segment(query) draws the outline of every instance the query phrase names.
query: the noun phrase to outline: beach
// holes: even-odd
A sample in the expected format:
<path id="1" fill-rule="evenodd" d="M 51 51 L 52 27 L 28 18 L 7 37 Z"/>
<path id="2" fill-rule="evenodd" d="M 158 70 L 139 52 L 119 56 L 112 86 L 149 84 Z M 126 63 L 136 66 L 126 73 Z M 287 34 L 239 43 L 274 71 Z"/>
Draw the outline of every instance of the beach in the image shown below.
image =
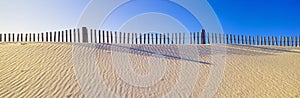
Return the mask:
<path id="1" fill-rule="evenodd" d="M 127 46 L 106 44 L 83 44 L 61 43 L 0 43 L 0 98 L 12 97 L 14 98 L 25 97 L 89 97 L 87 93 L 95 97 L 104 97 L 134 98 L 138 97 L 149 98 L 154 98 L 165 97 L 177 87 L 180 87 L 179 83 L 182 78 L 180 72 L 185 67 L 182 63 L 186 65 L 197 66 L 192 77 L 197 77 L 191 90 L 181 90 L 184 91 L 189 91 L 190 95 L 180 95 L 174 97 L 187 97 L 196 98 L 203 97 L 203 92 L 206 87 L 212 63 L 219 60 L 212 60 L 211 55 L 216 55 L 211 52 L 211 45 L 132 45 L 129 49 Z M 287 97 L 292 98 L 300 98 L 300 47 L 294 47 L 261 46 L 239 45 L 220 45 L 225 52 L 222 57 L 226 61 L 219 61 L 224 63 L 223 72 L 220 82 L 213 97 L 218 98 L 254 97 L 261 98 Z M 131 59 L 131 70 L 140 76 L 147 76 L 155 73 L 155 71 L 165 71 L 165 73 L 152 76 L 158 81 L 148 81 L 135 82 L 145 86 L 138 86 L 128 82 L 129 80 L 123 80 L 113 64 L 123 64 L 118 62 L 124 59 L 117 57 L 123 54 Z M 196 60 L 192 58 L 180 59 L 180 55 L 175 50 L 179 47 L 191 47 L 199 50 Z M 107 87 L 99 91 L 83 87 L 83 79 L 97 79 L 101 76 L 100 81 L 96 81 L 95 84 L 99 83 Z M 84 65 L 95 65 L 98 69 L 85 69 Z M 153 53 L 163 54 L 168 57 L 161 57 L 153 55 Z M 90 75 L 92 71 L 97 71 L 99 75 Z M 154 69 L 159 67 L 164 64 L 164 69 Z M 193 54 L 193 51 L 186 51 L 183 53 Z M 153 63 L 148 61 L 156 61 L 162 60 L 161 62 Z M 180 88 L 174 91 L 181 92 Z M 102 88 L 99 85 L 95 88 Z M 111 48 L 113 47 L 122 47 L 120 48 Z M 184 82 L 189 82 L 189 79 Z"/>

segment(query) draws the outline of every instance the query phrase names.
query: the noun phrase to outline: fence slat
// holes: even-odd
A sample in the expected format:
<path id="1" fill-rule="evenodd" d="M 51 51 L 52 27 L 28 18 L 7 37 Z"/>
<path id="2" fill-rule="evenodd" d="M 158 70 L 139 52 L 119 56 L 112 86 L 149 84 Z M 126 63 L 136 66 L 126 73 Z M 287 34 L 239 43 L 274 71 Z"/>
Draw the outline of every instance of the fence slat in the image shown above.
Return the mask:
<path id="1" fill-rule="evenodd" d="M 102 30 L 90 29 L 88 30 L 85 26 L 80 29 L 69 29 L 60 31 L 36 33 L 4 33 L 0 34 L 0 42 L 69 42 L 98 43 L 119 44 L 117 43 L 130 44 L 185 44 L 185 41 L 190 42 L 186 44 L 228 44 L 241 45 L 239 44 L 248 45 L 255 45 L 276 46 L 283 46 L 300 47 L 300 36 L 261 36 L 255 35 L 257 36 L 245 35 L 226 34 L 216 33 L 209 33 L 202 29 L 201 32 L 177 33 L 156 33 L 152 32 L 146 33 L 127 33 L 107 31 Z"/>
<path id="2" fill-rule="evenodd" d="M 0 33 L 0 42 L 2 42 L 2 33 Z"/>
<path id="3" fill-rule="evenodd" d="M 300 35 L 298 38 L 298 47 L 300 47 Z"/>

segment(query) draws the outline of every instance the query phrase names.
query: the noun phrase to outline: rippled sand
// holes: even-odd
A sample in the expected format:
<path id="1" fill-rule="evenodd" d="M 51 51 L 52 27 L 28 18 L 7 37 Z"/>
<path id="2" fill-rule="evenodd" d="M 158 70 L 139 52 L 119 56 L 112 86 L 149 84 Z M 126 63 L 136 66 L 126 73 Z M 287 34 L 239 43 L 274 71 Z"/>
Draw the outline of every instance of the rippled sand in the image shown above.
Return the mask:
<path id="1" fill-rule="evenodd" d="M 196 62 L 190 59 L 180 60 L 176 47 L 181 45 L 135 45 L 128 49 L 135 50 L 127 53 L 123 48 L 111 49 L 113 47 L 121 47 L 104 44 L 79 44 L 75 45 L 63 43 L 0 43 L 0 98 L 13 97 L 89 97 L 114 97 L 118 96 L 122 98 L 150 97 L 154 98 L 166 96 L 176 88 L 181 77 L 180 70 L 185 67 L 179 65 L 183 62 L 192 66 L 198 66 L 199 73 L 192 73 L 197 79 L 196 83 L 193 87 L 190 95 L 168 96 L 171 97 L 187 97 L 198 98 L 202 96 L 207 83 L 212 62 L 210 45 L 187 45 L 183 47 L 193 47 L 199 50 L 199 57 L 197 61 L 202 62 Z M 282 47 L 268 47 L 246 46 L 226 45 L 228 46 L 219 46 L 226 48 L 226 58 L 223 78 L 214 97 L 227 97 L 231 98 L 240 97 L 293 97 L 295 98 L 300 97 L 300 48 Z M 164 74 L 156 81 L 144 87 L 133 85 L 125 81 L 116 73 L 116 68 L 112 65 L 115 59 L 119 61 L 123 59 L 110 55 L 114 53 L 129 54 L 132 71 L 141 76 L 145 76 L 150 75 L 153 71 L 150 60 L 161 60 L 161 58 L 150 54 L 153 53 L 166 54 L 168 57 L 164 58 L 166 68 Z M 84 82 L 89 82 L 97 84 L 101 83 L 105 85 L 106 89 L 98 90 L 102 87 L 95 87 L 83 86 Z M 85 65 L 96 65 L 98 69 L 87 69 Z M 94 81 L 93 76 L 101 77 L 102 81 Z M 92 71 L 97 71 L 99 75 L 90 75 Z"/>

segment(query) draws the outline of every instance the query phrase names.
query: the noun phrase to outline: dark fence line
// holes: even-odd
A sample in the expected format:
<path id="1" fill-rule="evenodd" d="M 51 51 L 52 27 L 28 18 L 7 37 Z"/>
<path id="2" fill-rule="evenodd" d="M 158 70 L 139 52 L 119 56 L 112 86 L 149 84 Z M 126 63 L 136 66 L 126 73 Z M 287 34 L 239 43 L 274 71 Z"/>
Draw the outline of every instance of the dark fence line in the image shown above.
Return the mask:
<path id="1" fill-rule="evenodd" d="M 100 30 L 93 29 L 89 29 L 85 27 L 78 29 L 71 29 L 67 30 L 50 32 L 36 33 L 8 33 L 0 34 L 0 42 L 61 42 L 84 43 L 98 43 L 121 44 L 223 44 L 246 45 L 252 45 L 273 46 L 287 46 L 300 47 L 300 36 L 255 36 L 235 35 L 231 34 L 209 33 L 204 30 L 200 32 L 182 33 L 132 33 L 116 32 Z"/>

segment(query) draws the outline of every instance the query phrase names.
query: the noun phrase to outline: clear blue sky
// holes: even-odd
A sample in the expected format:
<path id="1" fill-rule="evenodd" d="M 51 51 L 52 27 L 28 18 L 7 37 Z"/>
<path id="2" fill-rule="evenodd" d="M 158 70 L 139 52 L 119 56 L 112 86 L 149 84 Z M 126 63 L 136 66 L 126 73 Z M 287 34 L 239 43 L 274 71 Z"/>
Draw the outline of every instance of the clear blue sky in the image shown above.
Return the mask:
<path id="1" fill-rule="evenodd" d="M 224 32 L 228 33 L 241 34 L 247 34 L 256 35 L 254 34 L 263 35 L 300 35 L 300 0 L 208 0 L 218 16 L 223 27 Z"/>
<path id="2" fill-rule="evenodd" d="M 252 35 L 285 35 L 289 36 L 296 35 L 300 35 L 300 0 L 207 0 L 211 5 L 215 11 L 222 25 L 223 29 L 225 33 L 241 34 Z M 39 32 L 46 31 L 59 30 L 67 28 L 71 28 L 75 27 L 79 20 L 81 14 L 87 4 L 88 4 L 89 0 L 0 0 L 0 32 Z"/>

